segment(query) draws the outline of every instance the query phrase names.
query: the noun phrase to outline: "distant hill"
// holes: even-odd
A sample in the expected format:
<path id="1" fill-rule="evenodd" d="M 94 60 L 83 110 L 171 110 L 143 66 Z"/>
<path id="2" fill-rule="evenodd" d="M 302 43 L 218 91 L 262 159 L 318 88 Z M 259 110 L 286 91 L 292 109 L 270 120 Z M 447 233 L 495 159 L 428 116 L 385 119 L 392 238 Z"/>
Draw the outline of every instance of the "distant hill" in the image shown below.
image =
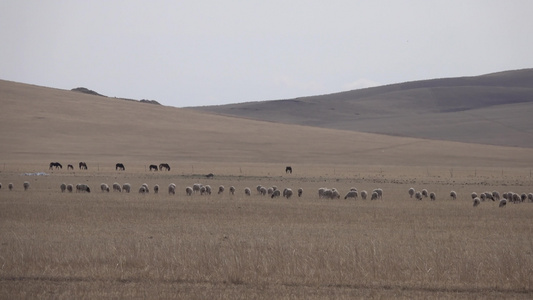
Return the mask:
<path id="1" fill-rule="evenodd" d="M 480 76 L 425 80 L 395 84 L 318 96 L 306 97 L 284 100 L 253 102 L 216 106 L 190 107 L 195 110 L 252 119 L 336 129 L 418 138 L 533 148 L 533 68 L 488 74 Z"/>
<path id="2" fill-rule="evenodd" d="M 82 87 L 78 87 L 71 90 L 72 91 L 78 92 L 86 94 L 98 96 L 107 97 L 94 91 L 87 88 Z M 130 99 L 122 98 L 116 98 L 118 99 L 132 101 L 139 101 L 139 102 L 152 104 L 161 105 L 158 101 L 154 100 L 149 100 L 145 99 L 139 100 Z"/>

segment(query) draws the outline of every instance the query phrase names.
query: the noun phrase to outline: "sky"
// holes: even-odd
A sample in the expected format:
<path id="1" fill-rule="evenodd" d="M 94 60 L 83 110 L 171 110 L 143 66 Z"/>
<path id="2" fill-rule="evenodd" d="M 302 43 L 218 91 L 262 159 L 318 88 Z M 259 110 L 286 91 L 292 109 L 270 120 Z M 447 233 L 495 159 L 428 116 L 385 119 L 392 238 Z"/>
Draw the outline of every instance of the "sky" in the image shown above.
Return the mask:
<path id="1" fill-rule="evenodd" d="M 110 97 L 155 100 L 164 105 L 183 107 L 284 99 L 332 93 L 374 86 L 428 79 L 480 75 L 495 72 L 533 67 L 533 1 L 501 0 L 462 0 L 382 1 L 378 0 L 324 1 L 275 0 L 263 1 L 171 1 L 65 0 L 59 1 L 1 0 L 0 5 L 0 79 L 69 90 L 78 87 L 84 87 Z"/>

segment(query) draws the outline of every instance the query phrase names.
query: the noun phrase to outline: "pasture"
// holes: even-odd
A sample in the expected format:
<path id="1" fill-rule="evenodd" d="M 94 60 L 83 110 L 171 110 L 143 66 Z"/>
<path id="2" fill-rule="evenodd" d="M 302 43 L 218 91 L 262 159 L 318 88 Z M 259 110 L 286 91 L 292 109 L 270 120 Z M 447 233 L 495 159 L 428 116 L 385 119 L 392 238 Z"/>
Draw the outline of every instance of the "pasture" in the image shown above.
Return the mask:
<path id="1" fill-rule="evenodd" d="M 360 166 L 307 164 L 293 166 L 294 174 L 285 174 L 285 165 L 252 163 L 199 163 L 171 161 L 172 172 L 149 172 L 146 165 L 124 162 L 128 171 L 114 171 L 114 164 L 89 162 L 87 170 L 48 170 L 48 161 L 37 164 L 5 164 L 0 174 L 0 298 L 184 298 L 251 299 L 387 298 L 406 299 L 458 298 L 469 299 L 531 298 L 533 294 L 533 218 L 533 203 L 510 204 L 500 209 L 497 202 L 488 201 L 472 208 L 471 192 L 498 191 L 533 192 L 531 169 Z M 305 189 L 302 197 L 273 198 L 257 195 L 256 185 Z M 383 200 L 344 200 L 343 196 L 352 186 L 360 190 L 384 189 Z M 92 193 L 61 193 L 59 186 L 63 183 L 88 183 Z M 185 196 L 185 187 L 195 183 L 210 184 L 214 194 Z M 411 199 L 406 191 L 411 187 L 420 190 L 424 188 L 437 194 L 437 201 Z M 115 182 L 132 184 L 132 193 L 100 192 L 100 183 L 111 185 Z M 321 187 L 338 188 L 341 199 L 318 199 L 317 189 Z M 140 194 L 136 191 L 144 183 L 161 186 L 160 194 Z M 176 195 L 168 195 L 167 188 L 171 182 L 177 185 Z M 47 176 L 25 176 L 26 171 L 47 172 Z M 460 197 L 454 201 L 448 196 L 454 189 Z M 32 185 L 27 192 L 22 189 L 23 180 Z M 228 186 L 236 186 L 236 195 L 229 195 Z M 219 196 L 216 192 L 220 184 L 227 190 Z M 244 187 L 252 188 L 252 196 L 245 196 Z M 16 186 L 12 192 L 6 188 L 10 181 Z M 211 172 L 216 175 L 210 179 L 203 176 Z"/>

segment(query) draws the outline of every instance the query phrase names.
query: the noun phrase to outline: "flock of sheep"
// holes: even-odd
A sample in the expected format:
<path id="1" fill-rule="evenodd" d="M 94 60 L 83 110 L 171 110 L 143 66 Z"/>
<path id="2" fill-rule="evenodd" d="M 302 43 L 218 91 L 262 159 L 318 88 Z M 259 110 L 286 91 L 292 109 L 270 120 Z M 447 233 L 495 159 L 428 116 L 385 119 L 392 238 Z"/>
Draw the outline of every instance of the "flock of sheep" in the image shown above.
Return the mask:
<path id="1" fill-rule="evenodd" d="M 27 191 L 30 187 L 30 183 L 28 181 L 24 181 L 23 183 L 23 187 L 24 191 Z M 14 184 L 13 183 L 9 183 L 8 186 L 8 188 L 11 192 L 14 188 Z M 0 183 L 0 190 L 2 187 L 2 183 Z"/>
<path id="2" fill-rule="evenodd" d="M 518 194 L 513 192 L 509 192 L 503 193 L 500 197 L 500 193 L 496 191 L 491 192 L 483 192 L 478 195 L 475 191 L 471 195 L 473 202 L 473 207 L 477 207 L 481 202 L 485 202 L 487 200 L 491 200 L 494 202 L 499 201 L 499 207 L 505 207 L 508 202 L 516 204 L 521 203 L 526 201 L 533 202 L 533 193 L 527 193 Z M 436 200 L 436 194 L 433 192 L 427 193 L 429 192 L 425 189 L 416 192 L 414 188 L 411 188 L 407 191 L 411 198 L 415 197 L 415 199 L 420 200 L 429 197 L 432 201 Z M 453 189 L 449 195 L 451 199 L 456 200 L 457 198 L 457 194 Z"/>

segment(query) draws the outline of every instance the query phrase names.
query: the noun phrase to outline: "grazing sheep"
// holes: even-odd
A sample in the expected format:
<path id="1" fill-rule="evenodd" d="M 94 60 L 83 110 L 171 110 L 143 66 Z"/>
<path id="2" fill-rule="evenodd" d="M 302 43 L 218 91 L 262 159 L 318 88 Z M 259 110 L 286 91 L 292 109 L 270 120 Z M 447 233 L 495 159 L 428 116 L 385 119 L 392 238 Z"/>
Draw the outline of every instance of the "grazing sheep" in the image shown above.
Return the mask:
<path id="1" fill-rule="evenodd" d="M 303 193 L 303 188 L 299 188 L 297 192 L 298 193 L 298 197 L 301 197 Z"/>
<path id="2" fill-rule="evenodd" d="M 415 193 L 415 189 L 411 187 L 410 189 L 409 187 L 408 193 L 410 196 L 411 199 Z"/>
<path id="3" fill-rule="evenodd" d="M 250 188 L 247 187 L 244 189 L 245 195 L 250 196 L 251 195 L 251 191 Z"/>
<path id="4" fill-rule="evenodd" d="M 516 194 L 518 193 L 513 193 L 512 196 L 513 203 L 519 203 L 521 202 L 521 198 L 520 195 Z"/>
<path id="5" fill-rule="evenodd" d="M 28 190 L 30 186 L 30 182 L 26 181 L 24 181 L 23 184 L 24 191 L 27 191 Z"/>
<path id="6" fill-rule="evenodd" d="M 279 197 L 281 196 L 281 192 L 280 190 L 276 190 L 272 193 L 271 198 Z"/>
<path id="7" fill-rule="evenodd" d="M 12 191 L 14 186 L 13 183 L 9 183 L 8 185 L 8 189 L 11 191 Z"/>
<path id="8" fill-rule="evenodd" d="M 272 195 L 274 191 L 274 188 L 271 187 L 267 189 L 267 193 L 268 195 Z"/>
<path id="9" fill-rule="evenodd" d="M 322 193 L 323 198 L 329 198 L 331 199 L 332 197 L 332 193 L 334 192 L 330 189 L 325 188 L 323 191 L 323 195 Z"/>
<path id="10" fill-rule="evenodd" d="M 480 203 L 480 199 L 477 197 L 476 196 L 473 200 L 473 207 L 477 207 Z"/>
<path id="11" fill-rule="evenodd" d="M 366 192 L 368 191 L 365 190 L 361 191 L 361 194 L 360 192 L 362 200 L 366 200 L 367 198 L 368 193 Z"/>
<path id="12" fill-rule="evenodd" d="M 435 201 L 436 199 L 436 194 L 433 192 L 432 192 L 429 194 L 430 200 Z"/>
<path id="13" fill-rule="evenodd" d="M 154 187 L 154 193 L 156 193 L 157 194 L 159 190 L 159 185 L 156 184 Z"/>
<path id="14" fill-rule="evenodd" d="M 486 195 L 483 193 L 482 192 L 479 196 L 479 197 L 483 203 L 486 199 Z"/>
<path id="15" fill-rule="evenodd" d="M 528 200 L 529 202 L 533 202 L 533 193 L 529 193 L 528 196 Z"/>
<path id="16" fill-rule="evenodd" d="M 331 199 L 340 199 L 341 195 L 340 194 L 336 188 L 332 188 Z"/>
<path id="17" fill-rule="evenodd" d="M 256 189 L 259 194 L 261 194 L 261 190 L 262 186 L 261 185 L 257 185 Z"/>
<path id="18" fill-rule="evenodd" d="M 275 190 L 273 191 L 278 190 L 277 186 L 272 186 L 272 189 Z"/>
<path id="19" fill-rule="evenodd" d="M 149 193 L 149 189 L 148 184 L 144 183 L 141 185 L 145 188 L 145 192 L 148 193 Z"/>
<path id="20" fill-rule="evenodd" d="M 375 191 L 373 191 L 371 195 L 371 200 L 377 200 L 379 196 L 379 194 Z"/>
<path id="21" fill-rule="evenodd" d="M 68 184 L 66 187 L 68 192 L 72 193 L 73 191 L 73 185 L 72 184 Z"/>
<path id="22" fill-rule="evenodd" d="M 423 189 L 421 192 L 422 196 L 424 196 L 426 199 L 428 197 L 428 193 L 427 189 Z"/>
<path id="23" fill-rule="evenodd" d="M 283 193 L 284 196 L 288 199 L 292 197 L 293 193 L 292 189 L 288 188 L 286 188 Z"/>
<path id="24" fill-rule="evenodd" d="M 223 193 L 225 189 L 223 185 L 220 185 L 218 190 L 218 194 L 219 194 Z"/>
<path id="25" fill-rule="evenodd" d="M 454 200 L 456 200 L 457 196 L 457 193 L 456 192 L 452 190 L 450 193 L 450 197 Z"/>
<path id="26" fill-rule="evenodd" d="M 90 187 L 86 184 L 77 184 L 76 187 L 77 192 L 85 192 L 90 193 L 91 191 L 90 192 Z"/>
<path id="27" fill-rule="evenodd" d="M 260 194 L 264 196 L 267 194 L 267 189 L 265 187 L 261 187 L 260 190 Z"/>
<path id="28" fill-rule="evenodd" d="M 474 199 L 478 197 L 477 193 L 473 192 L 472 192 L 471 196 L 473 200 Z"/>
<path id="29" fill-rule="evenodd" d="M 113 183 L 112 187 L 114 192 L 122 192 L 122 188 L 120 184 L 116 182 L 114 183 Z"/>
<path id="30" fill-rule="evenodd" d="M 492 194 L 493 200 L 498 201 L 500 200 L 500 195 L 497 191 L 493 191 Z"/>
<path id="31" fill-rule="evenodd" d="M 62 193 L 65 192 L 65 191 L 67 187 L 65 183 L 62 183 L 60 186 L 61 191 Z"/>
<path id="32" fill-rule="evenodd" d="M 492 192 L 485 192 L 484 195 L 485 193 L 485 197 L 487 200 L 491 199 L 489 200 L 495 201 L 494 196 L 493 198 Z"/>
<path id="33" fill-rule="evenodd" d="M 146 189 L 146 186 L 142 185 L 139 189 L 138 193 L 139 192 L 141 194 L 143 194 L 148 193 Z"/>
<path id="34" fill-rule="evenodd" d="M 185 191 L 186 191 L 187 196 L 191 196 L 193 192 L 193 189 L 190 187 L 186 187 Z"/>
<path id="35" fill-rule="evenodd" d="M 230 186 L 229 191 L 231 195 L 234 195 L 236 190 L 234 186 Z"/>
<path id="36" fill-rule="evenodd" d="M 345 195 L 344 199 L 350 198 L 354 198 L 352 199 L 357 200 L 358 194 L 358 192 L 356 191 L 351 190 Z"/>
<path id="37" fill-rule="evenodd" d="M 422 200 L 422 196 L 423 197 L 421 192 L 420 191 L 416 191 L 418 192 L 415 192 L 415 199 L 420 200 L 418 201 Z"/>
<path id="38" fill-rule="evenodd" d="M 212 191 L 212 189 L 210 185 L 206 185 L 205 188 L 205 190 L 206 194 L 211 195 Z"/>
<path id="39" fill-rule="evenodd" d="M 123 184 L 122 188 L 124 192 L 129 193 L 130 193 L 131 189 L 131 185 L 128 183 L 124 183 L 126 184 Z"/>
<path id="40" fill-rule="evenodd" d="M 177 186 L 173 183 L 170 183 L 168 187 L 168 192 L 169 196 L 170 194 L 175 195 L 176 187 Z M 192 194 L 192 190 L 191 188 L 191 192 Z"/>
<path id="41" fill-rule="evenodd" d="M 520 196 L 521 200 L 521 202 L 523 202 L 527 199 L 527 195 L 524 193 L 523 192 Z"/>
<path id="42" fill-rule="evenodd" d="M 505 199 L 501 199 L 499 203 L 499 206 L 500 208 L 506 206 L 507 202 L 507 200 Z"/>
<path id="43" fill-rule="evenodd" d="M 318 194 L 319 198 L 324 198 L 324 193 L 326 189 L 327 188 L 319 188 L 318 190 Z"/>
<path id="44" fill-rule="evenodd" d="M 202 184 L 198 183 L 194 183 L 192 189 L 193 187 L 193 192 L 195 193 L 200 192 L 200 191 Z"/>
<path id="45" fill-rule="evenodd" d="M 102 183 L 100 187 L 101 187 L 101 191 L 104 192 L 109 192 L 109 190 L 110 190 L 108 185 L 106 183 Z"/>
<path id="46" fill-rule="evenodd" d="M 383 190 L 380 188 L 378 188 L 374 190 L 378 195 L 378 197 L 381 201 L 383 198 Z"/>
<path id="47" fill-rule="evenodd" d="M 206 193 L 206 189 L 205 186 L 201 186 L 200 189 L 200 195 L 204 195 Z"/>

